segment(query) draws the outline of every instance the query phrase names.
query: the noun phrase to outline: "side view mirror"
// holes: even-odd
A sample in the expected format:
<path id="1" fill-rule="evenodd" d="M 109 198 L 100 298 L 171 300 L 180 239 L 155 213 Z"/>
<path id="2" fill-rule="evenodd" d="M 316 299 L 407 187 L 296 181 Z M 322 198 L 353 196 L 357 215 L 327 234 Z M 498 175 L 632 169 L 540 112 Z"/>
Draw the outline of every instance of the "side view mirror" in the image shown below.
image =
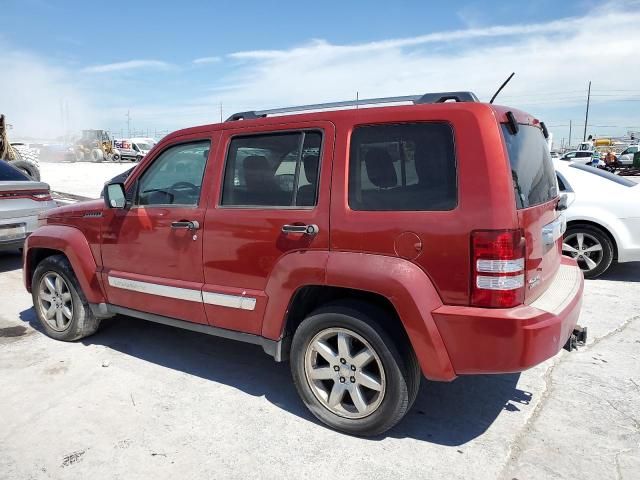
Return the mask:
<path id="1" fill-rule="evenodd" d="M 126 204 L 126 196 L 124 187 L 124 183 L 109 183 L 105 189 L 104 194 L 105 205 L 109 208 L 121 209 L 125 208 Z"/>
<path id="2" fill-rule="evenodd" d="M 568 197 L 566 194 L 562 194 L 559 198 L 556 208 L 557 211 L 562 211 L 567 209 L 568 207 Z"/>

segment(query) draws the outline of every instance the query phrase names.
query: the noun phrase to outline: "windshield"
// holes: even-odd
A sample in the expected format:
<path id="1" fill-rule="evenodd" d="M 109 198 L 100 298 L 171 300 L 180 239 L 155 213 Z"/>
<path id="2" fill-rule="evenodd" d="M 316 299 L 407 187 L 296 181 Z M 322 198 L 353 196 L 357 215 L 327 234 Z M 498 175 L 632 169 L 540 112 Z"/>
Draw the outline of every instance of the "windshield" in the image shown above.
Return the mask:
<path id="1" fill-rule="evenodd" d="M 0 161 L 0 181 L 29 181 L 29 178 L 23 174 L 18 170 L 7 163 L 3 161 Z"/>
<path id="2" fill-rule="evenodd" d="M 557 195 L 557 186 L 555 173 L 546 141 L 540 129 L 534 126 L 526 125 L 520 125 L 517 134 L 512 134 L 507 125 L 501 125 L 511 167 L 514 188 L 516 195 L 516 204 L 519 209 L 535 206 L 553 200 Z"/>
<path id="3" fill-rule="evenodd" d="M 142 143 L 138 142 L 134 145 L 137 145 L 140 150 L 147 151 L 151 149 L 152 147 L 152 145 L 147 143 Z"/>

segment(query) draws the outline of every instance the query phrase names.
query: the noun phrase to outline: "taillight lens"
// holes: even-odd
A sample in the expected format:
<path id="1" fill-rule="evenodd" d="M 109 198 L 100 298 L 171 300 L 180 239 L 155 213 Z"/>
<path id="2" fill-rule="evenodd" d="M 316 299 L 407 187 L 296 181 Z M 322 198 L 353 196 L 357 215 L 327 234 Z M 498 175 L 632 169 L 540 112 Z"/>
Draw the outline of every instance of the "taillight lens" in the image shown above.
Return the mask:
<path id="1" fill-rule="evenodd" d="M 525 267 L 525 242 L 522 229 L 515 230 L 504 230 L 474 231 L 471 235 L 472 280 L 471 291 L 471 305 L 479 307 L 508 308 L 524 303 Z"/>
<path id="2" fill-rule="evenodd" d="M 49 191 L 43 191 L 41 192 L 35 192 L 31 195 L 35 200 L 42 201 L 47 201 L 52 200 L 52 197 Z"/>
<path id="3" fill-rule="evenodd" d="M 44 190 L 42 191 L 27 191 L 19 190 L 17 191 L 13 191 L 0 193 L 0 198 L 14 199 L 18 199 L 29 198 L 38 201 L 48 201 L 53 199 L 49 191 Z"/>

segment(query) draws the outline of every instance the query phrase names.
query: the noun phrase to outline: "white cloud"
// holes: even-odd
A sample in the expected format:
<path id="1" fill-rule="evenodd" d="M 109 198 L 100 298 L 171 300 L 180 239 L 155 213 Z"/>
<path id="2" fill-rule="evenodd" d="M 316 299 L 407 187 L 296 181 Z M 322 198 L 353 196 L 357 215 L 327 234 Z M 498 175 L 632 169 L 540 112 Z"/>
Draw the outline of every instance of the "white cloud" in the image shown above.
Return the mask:
<path id="1" fill-rule="evenodd" d="M 206 64 L 217 63 L 221 61 L 221 57 L 217 56 L 208 56 L 210 57 L 205 57 L 197 58 L 192 61 L 193 64 Z"/>
<path id="2" fill-rule="evenodd" d="M 473 90 L 486 102 L 504 79 L 514 70 L 517 74 L 496 101 L 527 110 L 548 120 L 544 115 L 559 107 L 574 107 L 585 103 L 587 81 L 593 80 L 593 91 L 636 90 L 628 96 L 639 94 L 640 62 L 635 61 L 640 40 L 640 9 L 637 1 L 615 1 L 585 12 L 583 16 L 541 23 L 498 26 L 432 33 L 409 38 L 391 39 L 352 45 L 336 45 L 324 40 L 314 40 L 307 44 L 283 50 L 256 50 L 231 53 L 229 57 L 238 61 L 236 70 L 223 80 L 223 85 L 232 88 L 210 95 L 210 101 L 221 101 L 232 110 L 245 110 L 355 98 L 358 91 L 360 98 L 416 94 L 433 91 Z M 593 96 L 592 105 L 612 100 L 611 98 Z"/>
<path id="3" fill-rule="evenodd" d="M 88 73 L 101 73 L 121 71 L 145 69 L 168 69 L 171 65 L 164 61 L 152 60 L 130 60 L 128 61 L 98 65 L 87 67 L 83 69 L 83 72 Z"/>
<path id="4" fill-rule="evenodd" d="M 0 106 L 0 112 L 6 114 L 8 122 L 15 127 L 10 133 L 10 139 L 17 140 L 22 137 L 43 138 L 51 138 L 63 134 L 65 130 L 78 130 L 99 123 L 99 116 L 91 105 L 91 95 L 81 87 L 72 71 L 29 53 L 17 50 L 0 41 Z"/>

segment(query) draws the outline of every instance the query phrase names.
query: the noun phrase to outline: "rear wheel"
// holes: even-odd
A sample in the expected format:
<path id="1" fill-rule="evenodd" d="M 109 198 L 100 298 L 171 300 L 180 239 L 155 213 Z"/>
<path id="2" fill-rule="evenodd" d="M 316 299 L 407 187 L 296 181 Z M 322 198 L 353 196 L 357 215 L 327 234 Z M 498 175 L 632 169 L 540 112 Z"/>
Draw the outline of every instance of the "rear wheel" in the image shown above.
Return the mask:
<path id="1" fill-rule="evenodd" d="M 592 225 L 580 224 L 578 225 L 573 225 L 567 229 L 563 241 L 563 253 L 574 258 L 582 270 L 585 278 L 595 278 L 601 275 L 610 267 L 613 262 L 614 256 L 614 249 L 612 241 L 604 231 Z"/>
<path id="2" fill-rule="evenodd" d="M 77 340 L 95 333 L 99 326 L 100 320 L 94 316 L 82 291 L 70 264 L 64 255 L 55 255 L 44 259 L 37 267 L 32 278 L 32 297 L 38 319 L 47 335 L 58 340 L 71 341 Z"/>
<path id="3" fill-rule="evenodd" d="M 295 332 L 291 352 L 291 370 L 298 392 L 306 406 L 321 421 L 334 429 L 360 436 L 378 435 L 391 428 L 403 418 L 416 398 L 420 380 L 420 373 L 415 356 L 408 345 L 401 345 L 381 327 L 391 320 L 385 312 L 376 309 L 362 308 L 356 302 L 335 304 L 317 310 L 305 319 Z"/>

